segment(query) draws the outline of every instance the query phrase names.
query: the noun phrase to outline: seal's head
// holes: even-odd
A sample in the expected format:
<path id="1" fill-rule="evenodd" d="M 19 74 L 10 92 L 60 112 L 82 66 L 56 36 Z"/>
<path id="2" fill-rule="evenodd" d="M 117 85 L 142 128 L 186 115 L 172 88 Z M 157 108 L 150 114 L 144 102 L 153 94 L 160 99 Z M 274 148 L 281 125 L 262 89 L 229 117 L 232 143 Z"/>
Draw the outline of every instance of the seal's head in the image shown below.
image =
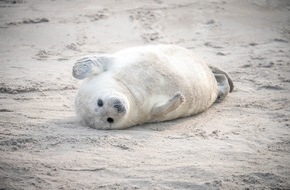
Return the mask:
<path id="1" fill-rule="evenodd" d="M 112 93 L 102 93 L 100 96 L 96 95 L 87 102 L 82 102 L 83 106 L 83 110 L 79 110 L 79 115 L 80 114 L 82 118 L 81 119 L 89 126 L 93 128 L 102 129 L 115 129 L 122 128 L 122 124 L 123 125 L 130 107 L 126 98 L 120 94 Z"/>

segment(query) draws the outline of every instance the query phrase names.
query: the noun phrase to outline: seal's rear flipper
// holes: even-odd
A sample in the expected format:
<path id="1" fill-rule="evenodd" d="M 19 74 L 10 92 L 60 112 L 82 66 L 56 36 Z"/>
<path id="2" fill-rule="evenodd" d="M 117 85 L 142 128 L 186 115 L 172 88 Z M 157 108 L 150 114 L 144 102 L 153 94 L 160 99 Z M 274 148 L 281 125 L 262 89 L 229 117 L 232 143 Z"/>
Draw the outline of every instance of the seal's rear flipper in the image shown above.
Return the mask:
<path id="1" fill-rule="evenodd" d="M 232 92 L 234 88 L 234 85 L 231 78 L 230 77 L 226 72 L 219 68 L 213 66 L 209 66 L 210 70 L 211 69 L 214 74 L 214 75 L 219 74 L 220 74 L 224 75 L 227 79 L 228 85 L 229 83 L 230 88 L 229 92 Z"/>
<path id="2" fill-rule="evenodd" d="M 179 92 L 175 94 L 174 97 L 173 97 L 167 101 L 160 104 L 155 105 L 152 109 L 151 114 L 156 117 L 161 116 L 161 117 L 175 110 L 185 101 L 185 97 L 180 93 Z"/>
<path id="3" fill-rule="evenodd" d="M 88 77 L 90 75 L 95 75 L 100 73 L 106 71 L 110 63 L 112 63 L 112 58 L 105 55 L 101 55 L 103 56 L 97 56 L 85 57 L 81 59 L 76 62 L 73 68 L 72 74 L 74 78 L 79 79 L 84 79 Z"/>
<path id="4" fill-rule="evenodd" d="M 218 88 L 218 93 L 217 97 L 216 102 L 220 102 L 227 96 L 230 91 L 230 87 L 227 77 L 223 74 L 214 74 L 215 77 L 217 82 Z"/>

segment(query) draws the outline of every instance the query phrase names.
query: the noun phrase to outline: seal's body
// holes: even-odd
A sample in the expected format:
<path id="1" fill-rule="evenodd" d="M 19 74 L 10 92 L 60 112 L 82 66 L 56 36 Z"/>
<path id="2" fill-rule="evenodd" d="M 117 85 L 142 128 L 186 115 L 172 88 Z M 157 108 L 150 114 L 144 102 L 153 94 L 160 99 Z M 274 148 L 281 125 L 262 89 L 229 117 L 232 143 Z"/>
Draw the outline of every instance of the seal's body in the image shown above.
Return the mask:
<path id="1" fill-rule="evenodd" d="M 81 120 L 88 126 L 99 129 L 121 129 L 140 124 L 151 122 L 159 122 L 192 115 L 199 113 L 207 109 L 216 101 L 221 101 L 233 88 L 232 82 L 228 75 L 223 71 L 215 67 L 209 67 L 201 60 L 188 50 L 174 45 L 156 45 L 131 48 L 120 51 L 114 54 L 97 56 L 86 57 L 78 61 L 73 68 L 73 75 L 75 78 L 82 79 L 86 78 L 80 88 L 76 98 L 76 111 Z"/>

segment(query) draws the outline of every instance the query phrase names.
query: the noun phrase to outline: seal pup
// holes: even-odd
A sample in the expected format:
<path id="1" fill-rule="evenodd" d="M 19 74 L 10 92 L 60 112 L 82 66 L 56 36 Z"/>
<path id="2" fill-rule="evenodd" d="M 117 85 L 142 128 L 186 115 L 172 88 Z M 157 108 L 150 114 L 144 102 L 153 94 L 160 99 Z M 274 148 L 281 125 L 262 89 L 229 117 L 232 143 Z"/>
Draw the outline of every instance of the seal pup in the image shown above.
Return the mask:
<path id="1" fill-rule="evenodd" d="M 204 111 L 210 107 L 214 102 L 220 102 L 233 90 L 234 86 L 232 80 L 226 72 L 216 67 L 210 67 L 199 58 L 187 49 L 173 45 L 150 45 L 130 48 L 119 51 L 113 54 L 98 55 L 85 57 L 77 61 L 73 67 L 72 74 L 77 79 L 85 79 L 80 87 L 75 100 L 76 112 L 80 120 L 84 124 L 90 127 L 98 129 L 122 129 L 149 122 L 159 122 L 193 115 Z"/>

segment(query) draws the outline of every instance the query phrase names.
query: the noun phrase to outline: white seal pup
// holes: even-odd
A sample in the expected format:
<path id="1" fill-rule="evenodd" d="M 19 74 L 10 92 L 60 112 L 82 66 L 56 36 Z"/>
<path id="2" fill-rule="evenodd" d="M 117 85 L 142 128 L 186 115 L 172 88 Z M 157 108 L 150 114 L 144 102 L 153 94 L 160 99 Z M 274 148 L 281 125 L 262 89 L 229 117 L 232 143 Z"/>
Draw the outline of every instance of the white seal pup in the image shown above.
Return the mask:
<path id="1" fill-rule="evenodd" d="M 159 122 L 197 114 L 204 111 L 210 107 L 215 101 L 219 102 L 225 98 L 234 88 L 232 80 L 227 73 L 215 67 L 209 67 L 200 59 L 187 49 L 173 45 L 150 45 L 130 48 L 111 54 L 101 55 L 86 57 L 81 59 L 76 62 L 73 68 L 73 76 L 78 79 L 85 79 L 79 90 L 75 100 L 76 112 L 80 119 L 86 125 L 98 129 L 122 129 L 149 122 Z"/>

